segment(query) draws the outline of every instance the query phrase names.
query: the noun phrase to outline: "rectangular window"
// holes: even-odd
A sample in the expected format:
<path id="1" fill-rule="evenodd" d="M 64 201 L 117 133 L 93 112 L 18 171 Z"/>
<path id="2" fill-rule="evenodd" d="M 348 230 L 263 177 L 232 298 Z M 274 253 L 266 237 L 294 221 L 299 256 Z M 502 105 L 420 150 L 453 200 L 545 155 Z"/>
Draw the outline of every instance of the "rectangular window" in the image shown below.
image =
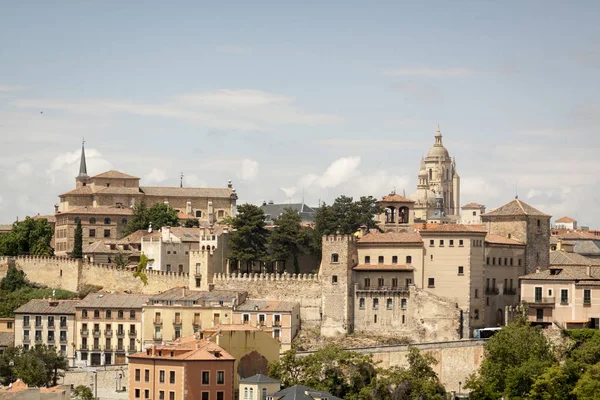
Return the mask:
<path id="1" fill-rule="evenodd" d="M 458 266 L 458 275 L 463 275 L 464 273 L 464 267 L 462 266 Z"/>
<path id="2" fill-rule="evenodd" d="M 370 264 L 370 256 L 365 256 L 365 264 Z"/>
<path id="3" fill-rule="evenodd" d="M 217 400 L 224 400 L 224 392 L 217 392 Z M 266 394 L 265 392 L 261 400 L 266 400 Z M 266 389 L 263 390 L 266 391 Z"/>
<path id="4" fill-rule="evenodd" d="M 106 310 L 105 315 L 106 319 L 110 319 L 112 318 L 112 314 L 111 310 Z"/>
<path id="5" fill-rule="evenodd" d="M 135 381 L 138 382 L 140 381 L 140 373 L 141 373 L 140 369 L 135 369 Z"/>
<path id="6" fill-rule="evenodd" d="M 370 288 L 370 278 L 365 278 L 364 280 L 364 284 L 365 288 L 368 288 L 366 289 Z"/>
<path id="7" fill-rule="evenodd" d="M 110 238 L 110 231 L 109 229 L 105 229 L 104 232 L 104 237 L 106 238 Z"/>
<path id="8" fill-rule="evenodd" d="M 378 309 L 378 307 L 379 303 L 378 298 L 374 298 L 373 301 L 373 309 Z"/>
<path id="9" fill-rule="evenodd" d="M 384 282 L 384 278 L 378 278 L 378 287 L 380 288 L 384 287 L 385 283 Z"/>
<path id="10" fill-rule="evenodd" d="M 150 371 L 147 369 L 145 369 L 145 374 L 144 378 L 145 382 L 149 382 L 150 380 Z"/>
<path id="11" fill-rule="evenodd" d="M 395 289 L 398 287 L 398 278 L 392 278 L 392 288 Z"/>
<path id="12" fill-rule="evenodd" d="M 224 371 L 218 371 L 217 374 L 217 384 L 224 384 L 225 382 L 225 376 Z"/>
<path id="13" fill-rule="evenodd" d="M 169 391 L 169 400 L 175 400 L 175 392 L 171 391 L 170 393 Z"/>
<path id="14" fill-rule="evenodd" d="M 584 305 L 591 305 L 591 290 L 589 289 L 584 289 L 584 300 L 583 298 Z"/>
<path id="15" fill-rule="evenodd" d="M 150 393 L 149 389 L 145 389 L 144 392 L 144 398 L 146 399 L 150 399 Z"/>
<path id="16" fill-rule="evenodd" d="M 333 275 L 332 278 L 332 284 L 336 284 L 338 283 L 338 279 L 337 275 Z"/>
<path id="17" fill-rule="evenodd" d="M 202 371 L 202 384 L 205 385 L 209 385 L 210 383 L 210 372 L 208 371 Z"/>
<path id="18" fill-rule="evenodd" d="M 165 392 L 161 390 L 160 392 L 159 390 L 159 400 L 165 400 Z"/>
<path id="19" fill-rule="evenodd" d="M 364 298 L 360 298 L 359 301 L 359 307 L 360 309 L 364 309 L 365 307 L 365 300 Z"/>
<path id="20" fill-rule="evenodd" d="M 440 240 L 439 242 L 439 246 L 442 247 L 444 246 L 444 240 Z"/>
<path id="21" fill-rule="evenodd" d="M 159 373 L 159 383 L 165 383 L 165 372 L 164 370 L 160 370 Z"/>
<path id="22" fill-rule="evenodd" d="M 386 308 L 389 310 L 393 308 L 393 300 L 390 298 L 388 298 L 386 302 Z"/>
<path id="23" fill-rule="evenodd" d="M 405 299 L 401 299 L 401 309 L 403 309 L 403 310 L 407 308 L 407 300 Z"/>
<path id="24" fill-rule="evenodd" d="M 431 239 L 429 245 L 431 246 L 429 247 L 434 247 L 434 241 L 435 240 Z"/>
<path id="25" fill-rule="evenodd" d="M 428 278 L 428 287 L 430 288 L 434 288 L 435 286 L 435 282 L 434 278 Z"/>
<path id="26" fill-rule="evenodd" d="M 175 371 L 170 371 L 170 376 L 169 383 L 171 384 L 175 384 Z"/>
<path id="27" fill-rule="evenodd" d="M 384 264 L 384 256 L 379 256 L 378 259 L 378 264 Z"/>
<path id="28" fill-rule="evenodd" d="M 202 395 L 201 400 L 209 400 L 209 392 L 202 392 Z"/>
<path id="29" fill-rule="evenodd" d="M 477 298 L 479 298 L 479 294 L 478 289 L 475 289 L 474 297 Z"/>
<path id="30" fill-rule="evenodd" d="M 561 289 L 561 303 L 562 305 L 566 305 L 569 303 L 568 294 L 568 289 Z"/>
<path id="31" fill-rule="evenodd" d="M 464 243 L 462 239 L 460 240 L 459 241 L 459 245 L 461 248 L 464 244 Z"/>
<path id="32" fill-rule="evenodd" d="M 130 319 L 135 319 L 136 317 L 136 312 L 133 310 L 131 310 L 130 313 Z"/>
<path id="33" fill-rule="evenodd" d="M 518 259 L 518 266 L 521 266 L 522 262 L 521 263 L 521 259 Z"/>
<path id="34" fill-rule="evenodd" d="M 135 390 L 135 398 L 140 398 L 140 390 L 141 389 L 137 388 Z"/>
<path id="35" fill-rule="evenodd" d="M 96 232 L 95 229 L 89 229 L 89 237 L 94 237 L 96 236 Z"/>

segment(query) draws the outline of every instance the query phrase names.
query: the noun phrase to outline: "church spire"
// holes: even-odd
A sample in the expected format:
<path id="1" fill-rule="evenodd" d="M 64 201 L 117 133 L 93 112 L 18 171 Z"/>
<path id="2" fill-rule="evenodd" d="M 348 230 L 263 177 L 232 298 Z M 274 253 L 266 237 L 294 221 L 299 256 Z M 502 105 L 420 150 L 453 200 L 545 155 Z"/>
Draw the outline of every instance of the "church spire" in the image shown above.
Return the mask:
<path id="1" fill-rule="evenodd" d="M 85 154 L 85 149 L 84 144 L 85 146 L 85 140 L 83 140 L 82 143 L 82 147 L 80 163 L 79 174 L 77 177 L 78 181 L 79 180 L 90 178 L 89 177 L 87 173 L 87 168 Z"/>

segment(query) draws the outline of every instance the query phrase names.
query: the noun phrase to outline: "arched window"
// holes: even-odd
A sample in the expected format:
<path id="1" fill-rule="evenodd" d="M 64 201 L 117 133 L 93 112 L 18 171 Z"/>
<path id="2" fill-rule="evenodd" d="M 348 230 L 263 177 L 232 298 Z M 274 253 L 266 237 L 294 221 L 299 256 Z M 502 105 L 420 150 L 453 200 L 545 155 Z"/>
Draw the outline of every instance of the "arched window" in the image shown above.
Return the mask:
<path id="1" fill-rule="evenodd" d="M 250 400 L 254 400 L 254 396 L 253 398 L 254 393 L 253 388 L 250 388 L 249 391 L 249 398 Z"/>
<path id="2" fill-rule="evenodd" d="M 128 224 L 126 223 L 128 222 L 126 218 L 122 218 L 121 223 L 124 225 Z"/>
<path id="3" fill-rule="evenodd" d="M 107 218 L 104 219 L 104 224 L 108 225 L 109 224 L 111 223 L 111 219 L 107 217 Z"/>
<path id="4" fill-rule="evenodd" d="M 91 217 L 89 220 L 89 224 L 94 224 L 96 223 L 96 219 L 95 217 Z"/>
<path id="5" fill-rule="evenodd" d="M 392 256 L 392 264 L 397 264 L 398 262 L 398 256 Z"/>
<path id="6" fill-rule="evenodd" d="M 408 255 L 410 256 L 406 256 L 406 264 L 411 264 L 412 262 L 412 256 Z"/>
<path id="7" fill-rule="evenodd" d="M 266 400 L 267 396 L 267 390 L 268 389 L 264 388 L 262 390 L 262 400 Z"/>
<path id="8" fill-rule="evenodd" d="M 248 389 L 246 386 L 244 389 L 244 399 L 248 399 Z"/>
<path id="9" fill-rule="evenodd" d="M 339 257 L 337 253 L 332 253 L 331 256 L 331 262 L 334 263 L 338 263 L 339 261 Z"/>

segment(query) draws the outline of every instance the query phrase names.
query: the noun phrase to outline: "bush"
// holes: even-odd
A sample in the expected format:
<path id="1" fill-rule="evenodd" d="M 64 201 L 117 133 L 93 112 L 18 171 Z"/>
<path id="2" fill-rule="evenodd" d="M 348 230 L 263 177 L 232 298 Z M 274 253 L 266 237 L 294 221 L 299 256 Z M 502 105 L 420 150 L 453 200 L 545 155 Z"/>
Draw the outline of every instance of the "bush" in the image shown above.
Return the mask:
<path id="1" fill-rule="evenodd" d="M 80 298 L 84 298 L 91 293 L 95 293 L 99 291 L 103 288 L 102 286 L 90 284 L 85 284 L 79 291 L 77 295 Z"/>

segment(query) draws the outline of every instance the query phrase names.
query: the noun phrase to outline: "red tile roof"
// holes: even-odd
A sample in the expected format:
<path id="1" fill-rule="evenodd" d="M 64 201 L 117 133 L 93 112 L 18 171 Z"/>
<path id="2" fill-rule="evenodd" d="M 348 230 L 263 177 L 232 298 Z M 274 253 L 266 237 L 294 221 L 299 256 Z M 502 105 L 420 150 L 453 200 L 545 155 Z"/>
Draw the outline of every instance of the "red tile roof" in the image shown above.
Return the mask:
<path id="1" fill-rule="evenodd" d="M 475 202 L 471 202 L 466 205 L 461 207 L 463 209 L 479 209 L 485 207 L 484 205 L 479 204 Z"/>
<path id="2" fill-rule="evenodd" d="M 485 216 L 522 216 L 520 215 L 538 216 L 551 217 L 526 203 L 518 199 L 515 199 L 507 203 L 482 215 Z"/>
<path id="3" fill-rule="evenodd" d="M 472 224 L 474 225 L 458 224 L 434 224 L 431 223 L 427 224 L 416 224 L 414 225 L 418 230 L 421 235 L 429 233 L 440 233 L 444 232 L 463 233 L 486 233 L 486 231 L 482 225 Z"/>
<path id="4" fill-rule="evenodd" d="M 204 339 L 198 339 L 193 335 L 190 337 L 182 338 L 182 340 L 178 341 L 171 345 L 157 346 L 147 349 L 147 351 L 129 355 L 129 358 L 140 359 L 162 359 L 188 361 L 232 361 L 236 359 L 221 347 L 214 342 Z M 161 353 L 159 356 L 159 350 Z"/>
<path id="5" fill-rule="evenodd" d="M 565 216 L 561 218 L 555 221 L 555 222 L 562 223 L 571 223 L 578 222 L 571 217 Z"/>
<path id="6" fill-rule="evenodd" d="M 414 201 L 407 198 L 403 196 L 396 194 L 389 194 L 391 195 L 384 196 L 381 198 L 383 199 L 378 202 L 388 202 L 407 203 L 415 203 Z"/>
<path id="7" fill-rule="evenodd" d="M 136 179 L 136 180 L 140 179 L 140 178 L 120 172 L 120 171 L 113 170 L 109 170 L 109 171 L 104 172 L 94 176 L 92 178 L 116 179 Z"/>
<path id="8" fill-rule="evenodd" d="M 117 207 L 101 206 L 99 207 L 79 207 L 70 209 L 59 213 L 61 215 L 105 215 L 109 216 L 114 215 L 133 215 L 133 211 L 131 208 L 123 207 Z"/>
<path id="9" fill-rule="evenodd" d="M 485 241 L 488 243 L 495 244 L 501 244 L 514 245 L 525 246 L 525 244 L 517 240 L 503 236 L 494 234 L 487 234 Z"/>

